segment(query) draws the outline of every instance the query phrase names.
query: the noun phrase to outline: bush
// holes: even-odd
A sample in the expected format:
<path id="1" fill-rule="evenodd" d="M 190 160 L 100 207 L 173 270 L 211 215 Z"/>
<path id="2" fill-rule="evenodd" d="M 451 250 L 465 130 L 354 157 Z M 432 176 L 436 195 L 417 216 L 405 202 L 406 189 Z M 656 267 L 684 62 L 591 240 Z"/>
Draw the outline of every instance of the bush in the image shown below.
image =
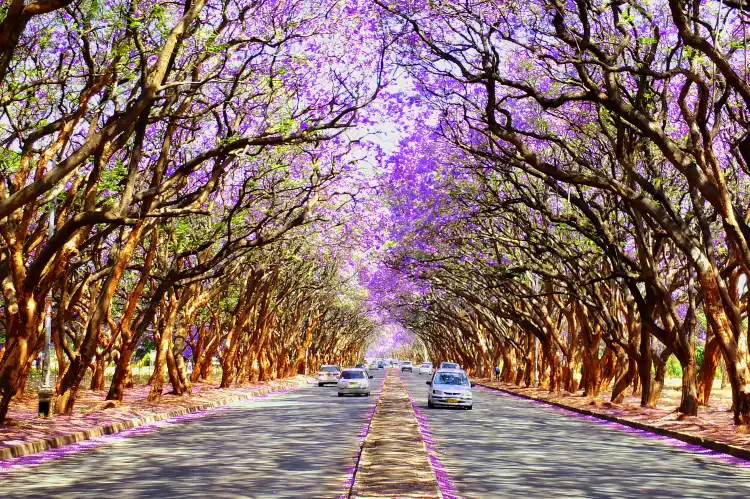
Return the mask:
<path id="1" fill-rule="evenodd" d="M 704 361 L 705 353 L 705 346 L 703 345 L 698 345 L 696 348 L 696 359 L 698 368 L 700 368 L 702 365 Z"/>
<path id="2" fill-rule="evenodd" d="M 666 363 L 666 373 L 667 377 L 674 378 L 682 378 L 682 370 L 681 366 L 679 362 L 674 355 L 670 355 Z"/>

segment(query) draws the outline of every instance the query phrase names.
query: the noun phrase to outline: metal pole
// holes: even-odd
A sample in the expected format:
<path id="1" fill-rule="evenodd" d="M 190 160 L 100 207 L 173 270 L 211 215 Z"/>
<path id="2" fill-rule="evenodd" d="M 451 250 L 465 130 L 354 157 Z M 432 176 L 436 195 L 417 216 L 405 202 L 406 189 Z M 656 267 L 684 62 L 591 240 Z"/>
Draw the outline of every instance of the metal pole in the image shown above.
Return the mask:
<path id="1" fill-rule="evenodd" d="M 42 356 L 42 377 L 43 383 L 39 393 L 39 401 L 38 412 L 41 417 L 48 417 L 51 412 L 50 408 L 52 397 L 52 392 L 50 384 L 50 349 L 52 325 L 52 290 L 50 289 L 45 301 L 45 335 L 44 346 Z M 51 240 L 55 229 L 55 215 L 56 201 L 53 199 L 50 203 L 48 222 L 48 242 Z"/>

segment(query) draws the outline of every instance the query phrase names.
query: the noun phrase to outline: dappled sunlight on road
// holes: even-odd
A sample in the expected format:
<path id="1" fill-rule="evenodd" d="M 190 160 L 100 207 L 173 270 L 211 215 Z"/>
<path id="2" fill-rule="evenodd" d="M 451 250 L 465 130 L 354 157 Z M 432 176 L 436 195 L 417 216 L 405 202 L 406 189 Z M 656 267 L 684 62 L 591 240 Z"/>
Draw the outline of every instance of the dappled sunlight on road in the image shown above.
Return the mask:
<path id="1" fill-rule="evenodd" d="M 469 499 L 512 497 L 737 497 L 750 494 L 750 469 L 726 463 L 714 458 L 685 451 L 664 442 L 571 416 L 521 400 L 482 390 L 474 390 L 474 411 L 427 409 L 425 377 L 403 374 L 402 378 L 428 422 L 439 456 L 459 494 Z"/>
<path id="2" fill-rule="evenodd" d="M 11 471 L 3 476 L 3 497 L 36 497 L 53 492 L 55 497 L 98 498 L 109 496 L 145 497 L 236 497 L 331 498 L 345 492 L 348 469 L 357 453 L 361 428 L 368 416 L 374 397 L 337 397 L 335 387 L 311 387 L 289 394 L 234 403 L 225 411 L 204 418 L 173 425 L 131 438 L 123 439 L 61 460 L 22 470 Z M 376 378 L 374 388 L 378 388 L 383 378 Z"/>

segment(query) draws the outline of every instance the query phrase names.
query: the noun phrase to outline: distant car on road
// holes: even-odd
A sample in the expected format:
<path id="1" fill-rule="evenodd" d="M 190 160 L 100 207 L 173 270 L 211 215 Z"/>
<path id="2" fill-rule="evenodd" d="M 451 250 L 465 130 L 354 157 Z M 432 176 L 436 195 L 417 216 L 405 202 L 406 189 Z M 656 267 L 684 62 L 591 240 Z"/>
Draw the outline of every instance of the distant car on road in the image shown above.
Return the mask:
<path id="1" fill-rule="evenodd" d="M 403 372 L 407 371 L 411 373 L 413 372 L 413 365 L 411 361 L 404 361 L 401 365 L 401 372 Z"/>
<path id="2" fill-rule="evenodd" d="M 356 368 L 365 369 L 365 364 L 360 363 L 355 366 Z"/>
<path id="3" fill-rule="evenodd" d="M 451 362 L 441 362 L 439 369 L 461 369 L 459 365 L 459 364 Z"/>
<path id="4" fill-rule="evenodd" d="M 378 361 L 378 369 L 382 369 L 385 368 L 385 362 L 383 360 L 379 360 L 381 361 Z"/>
<path id="5" fill-rule="evenodd" d="M 425 374 L 430 375 L 431 375 L 433 371 L 433 367 L 432 363 L 428 362 L 423 362 L 420 366 L 418 370 L 418 374 L 421 375 Z"/>
<path id="6" fill-rule="evenodd" d="M 338 396 L 340 397 L 346 394 L 361 395 L 370 396 L 370 388 L 369 379 L 374 378 L 367 374 L 366 370 L 359 368 L 349 368 L 344 369 L 338 382 Z"/>
<path id="7" fill-rule="evenodd" d="M 455 407 L 460 407 L 471 410 L 473 407 L 473 398 L 471 390 L 474 384 L 470 382 L 468 376 L 465 371 L 458 369 L 438 369 L 431 380 L 426 383 L 431 386 L 428 392 L 428 407 L 433 408 L 438 406 Z"/>
<path id="8" fill-rule="evenodd" d="M 317 376 L 318 386 L 323 386 L 326 384 L 336 384 L 340 375 L 340 368 L 335 365 L 322 365 L 319 371 Z"/>

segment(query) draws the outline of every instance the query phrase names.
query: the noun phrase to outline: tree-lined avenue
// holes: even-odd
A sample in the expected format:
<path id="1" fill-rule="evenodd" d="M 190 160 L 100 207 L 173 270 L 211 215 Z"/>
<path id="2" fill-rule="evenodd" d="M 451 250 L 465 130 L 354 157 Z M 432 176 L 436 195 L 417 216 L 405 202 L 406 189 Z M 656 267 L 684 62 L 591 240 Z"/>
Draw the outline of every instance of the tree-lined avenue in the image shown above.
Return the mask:
<path id="1" fill-rule="evenodd" d="M 458 363 L 475 379 L 497 375 L 501 383 L 646 416 L 665 412 L 679 426 L 750 449 L 750 141 L 749 0 L 8 0 L 0 4 L 0 438 L 27 427 L 30 439 L 44 440 L 72 420 L 92 425 L 136 412 L 139 404 L 167 412 L 206 393 L 316 373 L 325 364 L 352 366 L 375 357 Z M 427 412 L 467 497 L 506 485 L 518 493 L 606 495 L 660 494 L 652 479 L 658 467 L 679 495 L 723 495 L 742 488 L 715 478 L 745 472 L 691 459 L 661 443 L 555 415 L 532 405 L 480 392 L 477 413 Z M 357 420 L 368 401 L 316 401 L 311 389 L 246 409 L 255 442 L 285 430 L 265 423 L 285 403 L 299 418 L 288 424 L 292 440 L 301 432 L 304 400 L 320 418 L 329 406 Z M 207 438 L 201 467 L 239 452 L 240 410 L 183 426 Z M 195 443 L 173 428 L 144 437 L 145 455 L 168 461 Z M 466 462 L 452 455 L 450 426 L 488 438 L 468 448 Z M 478 466 L 477 451 L 505 463 L 499 475 Z M 112 462 L 133 454 L 128 441 L 101 458 Z M 135 491 L 149 477 L 122 466 Z M 332 436 L 311 428 L 315 446 Z M 560 451 L 566 448 L 581 464 L 571 467 Z M 69 489 L 95 490 L 83 478 Z M 212 436 L 207 429 L 221 418 L 222 431 Z"/>

